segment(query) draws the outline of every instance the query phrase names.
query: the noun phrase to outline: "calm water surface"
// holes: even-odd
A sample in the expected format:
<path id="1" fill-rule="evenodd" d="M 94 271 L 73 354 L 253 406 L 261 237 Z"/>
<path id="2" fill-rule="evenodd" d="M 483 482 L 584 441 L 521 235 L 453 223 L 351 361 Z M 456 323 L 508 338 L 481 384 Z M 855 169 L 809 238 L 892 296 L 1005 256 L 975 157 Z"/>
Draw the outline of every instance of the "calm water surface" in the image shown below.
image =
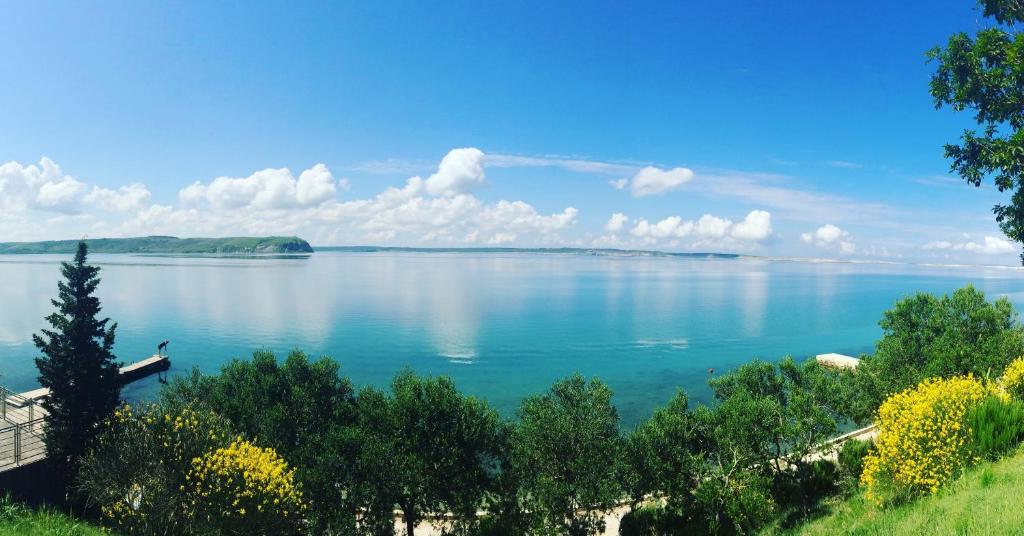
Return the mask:
<path id="1" fill-rule="evenodd" d="M 553 380 L 576 371 L 602 377 L 612 386 L 625 426 L 630 426 L 683 387 L 697 401 L 708 401 L 707 368 L 723 371 L 756 357 L 773 360 L 789 355 L 800 357 L 826 352 L 856 354 L 869 350 L 881 333 L 876 321 L 895 299 L 916 291 L 948 292 L 970 281 L 992 295 L 1007 296 L 1019 308 L 1024 302 L 1024 273 L 1012 269 L 948 268 L 896 265 L 563 255 L 515 253 L 372 253 L 320 252 L 305 258 L 194 258 L 94 255 L 91 261 L 102 266 L 100 293 L 105 313 L 119 322 L 116 355 L 127 363 L 152 354 L 158 342 L 169 338 L 174 374 L 195 366 L 210 373 L 232 357 L 244 357 L 260 347 L 284 354 L 291 349 L 333 356 L 355 383 L 384 385 L 405 365 L 423 373 L 451 375 L 463 390 L 483 397 L 510 416 L 523 396 L 544 390 Z M 57 286 L 59 255 L 0 256 L 0 383 L 21 391 L 37 387 L 31 334 L 42 328 Z M 153 378 L 128 386 L 125 395 L 132 400 L 152 396 L 159 386 Z"/>

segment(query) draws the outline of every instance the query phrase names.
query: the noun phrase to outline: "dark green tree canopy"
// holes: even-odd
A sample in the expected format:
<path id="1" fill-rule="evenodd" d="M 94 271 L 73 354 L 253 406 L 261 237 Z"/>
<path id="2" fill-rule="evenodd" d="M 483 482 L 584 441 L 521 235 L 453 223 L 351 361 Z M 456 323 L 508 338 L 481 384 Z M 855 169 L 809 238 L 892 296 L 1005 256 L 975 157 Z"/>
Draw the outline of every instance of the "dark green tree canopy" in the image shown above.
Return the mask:
<path id="1" fill-rule="evenodd" d="M 403 511 L 408 535 L 412 535 L 416 525 L 426 514 L 452 511 L 464 528 L 477 523 L 476 514 L 492 484 L 495 468 L 501 447 L 501 423 L 497 413 L 481 400 L 459 393 L 449 377 L 421 377 L 407 369 L 394 377 L 390 394 L 368 386 L 359 393 L 359 427 L 361 451 L 357 469 L 360 482 L 366 487 L 359 492 L 365 498 L 368 521 L 378 535 L 392 531 L 395 505 Z"/>
<path id="2" fill-rule="evenodd" d="M 254 352 L 252 360 L 236 359 L 222 367 L 219 375 L 203 375 L 194 370 L 191 375 L 177 378 L 160 393 L 165 403 L 174 407 L 196 404 L 216 412 L 229 420 L 238 431 L 266 446 L 273 448 L 295 468 L 306 497 L 310 500 L 317 530 L 321 530 L 354 525 L 355 498 L 351 492 L 354 460 L 358 451 L 354 428 L 356 420 L 355 392 L 349 380 L 341 376 L 339 363 L 326 357 L 312 361 L 301 351 L 292 351 L 282 363 L 269 349 Z"/>
<path id="3" fill-rule="evenodd" d="M 1014 25 L 1024 22 L 1024 5 L 1018 0 L 980 0 L 984 16 L 994 19 L 997 24 L 978 32 L 973 38 L 965 33 L 958 33 L 950 37 L 945 47 L 936 47 L 926 53 L 929 60 L 938 63 L 929 88 L 937 109 L 948 104 L 954 111 L 973 110 L 980 130 L 964 129 L 960 144 L 946 144 L 945 154 L 951 161 L 951 169 L 973 186 L 980 186 L 984 178 L 991 176 L 1000 192 L 1013 191 L 1010 203 L 997 205 L 992 209 L 1002 230 L 1010 239 L 1024 243 L 1024 35 Z"/>
<path id="4" fill-rule="evenodd" d="M 890 395 L 918 383 L 925 378 L 971 373 L 978 377 L 997 376 L 1013 358 L 1024 354 L 1024 333 L 1012 304 L 1005 298 L 987 301 L 984 293 L 969 285 L 955 291 L 950 295 L 937 296 L 925 293 L 920 293 L 898 300 L 879 322 L 884 336 L 878 341 L 874 355 L 864 357 L 856 370 L 848 375 L 854 391 L 846 411 L 849 416 L 860 422 L 870 421 L 879 405 Z"/>
<path id="5" fill-rule="evenodd" d="M 73 262 L 63 262 L 60 269 L 65 280 L 58 282 L 58 297 L 50 301 L 57 310 L 45 318 L 51 329 L 42 329 L 40 334 L 33 335 L 34 342 L 43 355 L 36 359 L 40 384 L 50 390 L 50 395 L 41 403 L 48 413 L 45 440 L 50 460 L 65 466 L 65 475 L 71 475 L 96 432 L 98 423 L 113 411 L 119 401 L 120 391 L 119 369 L 112 353 L 117 323 L 111 324 L 109 318 L 98 319 L 101 310 L 100 301 L 94 294 L 100 281 L 98 267 L 87 264 L 87 246 L 80 242 Z"/>
<path id="6" fill-rule="evenodd" d="M 597 378 L 587 381 L 579 373 L 554 383 L 548 393 L 524 399 L 519 411 L 520 422 L 514 433 L 511 447 L 513 468 L 520 481 L 521 499 L 539 524 L 531 533 L 592 534 L 603 529 L 603 520 L 600 513 L 609 509 L 622 497 L 616 476 L 616 463 L 621 444 L 618 427 L 618 414 L 612 403 L 612 390 Z"/>

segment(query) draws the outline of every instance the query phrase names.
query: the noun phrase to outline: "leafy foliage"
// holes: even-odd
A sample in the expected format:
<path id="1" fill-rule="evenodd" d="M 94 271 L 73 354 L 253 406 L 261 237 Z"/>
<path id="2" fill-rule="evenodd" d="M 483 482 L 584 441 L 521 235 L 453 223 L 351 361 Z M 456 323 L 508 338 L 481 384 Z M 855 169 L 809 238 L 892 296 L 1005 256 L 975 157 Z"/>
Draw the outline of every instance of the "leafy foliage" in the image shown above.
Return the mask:
<path id="1" fill-rule="evenodd" d="M 640 425 L 624 441 L 622 453 L 623 475 L 623 488 L 637 504 L 649 496 L 666 496 L 670 505 L 669 509 L 679 512 L 689 510 L 692 502 L 692 490 L 698 480 L 704 460 L 700 448 L 702 441 L 699 428 L 688 407 L 688 400 L 685 392 L 679 390 L 666 407 L 657 409 L 649 420 Z"/>
<path id="2" fill-rule="evenodd" d="M 45 318 L 53 329 L 43 329 L 40 334 L 33 335 L 33 341 L 43 355 L 35 360 L 41 385 L 50 390 L 50 395 L 41 402 L 48 414 L 45 432 L 45 442 L 50 461 L 61 465 L 65 475 L 74 475 L 81 457 L 94 437 L 102 420 L 112 412 L 119 402 L 120 390 L 119 371 L 112 352 L 117 324 L 110 324 L 110 318 L 99 319 L 100 301 L 94 294 L 99 283 L 99 268 L 87 264 L 87 246 L 80 241 L 73 261 L 60 264 L 64 280 L 58 283 L 58 298 L 50 301 L 57 310 Z"/>
<path id="3" fill-rule="evenodd" d="M 460 394 L 448 377 L 423 378 L 407 370 L 395 375 L 390 394 L 368 387 L 359 393 L 359 436 L 361 449 L 356 470 L 359 484 L 356 494 L 364 500 L 367 528 L 377 533 L 390 533 L 393 526 L 395 504 L 403 511 L 409 536 L 426 513 L 451 511 L 463 528 L 477 523 L 476 514 L 492 484 L 496 462 L 500 452 L 502 431 L 497 413 L 480 400 Z"/>
<path id="4" fill-rule="evenodd" d="M 996 205 L 993 211 L 1003 232 L 1014 241 L 1024 242 L 1024 33 L 1014 31 L 1012 24 L 1024 22 L 1024 8 L 1018 0 L 980 0 L 984 16 L 993 18 L 1000 24 L 982 29 L 973 38 L 964 33 L 957 33 L 949 38 L 945 47 L 934 47 L 926 56 L 938 65 L 930 83 L 930 91 L 937 109 L 947 105 L 956 111 L 972 110 L 980 131 L 965 129 L 961 135 L 961 143 L 945 145 L 945 157 L 951 160 L 951 169 L 972 185 L 979 187 L 985 177 L 991 176 L 1000 192 L 1014 190 L 1010 203 L 1006 205 Z"/>
<path id="5" fill-rule="evenodd" d="M 846 374 L 852 390 L 846 414 L 861 423 L 872 420 L 876 409 L 891 395 L 912 386 L 929 377 L 945 377 L 969 373 L 977 377 L 987 377 L 1004 369 L 1013 358 L 1024 353 L 1024 334 L 1012 304 L 1005 298 L 987 302 L 984 293 L 969 285 L 955 291 L 950 295 L 936 296 L 922 292 L 899 300 L 891 310 L 885 312 L 879 324 L 884 330 L 882 339 L 876 344 L 875 354 L 862 359 L 857 369 Z"/>
<path id="6" fill-rule="evenodd" d="M 194 498 L 190 497 L 191 483 L 188 478 L 194 460 L 229 444 L 233 433 L 228 422 L 209 411 L 163 404 L 155 404 L 134 408 L 124 404 L 102 426 L 103 431 L 83 462 L 78 484 L 90 502 L 98 507 L 106 524 L 125 534 L 188 534 L 198 532 L 203 526 L 196 524 Z"/>
<path id="7" fill-rule="evenodd" d="M 298 471 L 296 475 L 311 506 L 312 517 L 320 529 L 326 530 L 330 527 L 354 526 L 355 498 L 352 493 L 352 477 L 358 450 L 354 428 L 356 420 L 355 394 L 350 382 L 340 376 L 338 363 L 326 357 L 312 362 L 302 352 L 294 351 L 280 364 L 272 351 L 261 350 L 254 353 L 252 360 L 235 360 L 223 366 L 219 375 L 204 376 L 195 371 L 189 376 L 179 378 L 161 392 L 163 399 L 174 405 L 198 404 L 215 411 L 230 421 L 235 429 L 263 445 L 273 448 Z"/>
<path id="8" fill-rule="evenodd" d="M 998 396 L 990 396 L 971 410 L 967 418 L 967 423 L 971 432 L 971 444 L 975 455 L 990 460 L 995 460 L 1009 452 L 1020 444 L 1024 436 L 1024 403 L 1017 399 L 1008 400 Z"/>
<path id="9" fill-rule="evenodd" d="M 513 434 L 511 448 L 512 469 L 519 479 L 519 498 L 526 510 L 535 515 L 532 534 L 593 534 L 603 529 L 603 519 L 600 514 L 612 508 L 621 496 L 615 472 L 620 444 L 617 409 L 611 404 L 612 392 L 604 383 L 596 379 L 586 381 L 579 373 L 554 383 L 547 393 L 525 399 L 519 410 L 520 422 Z"/>

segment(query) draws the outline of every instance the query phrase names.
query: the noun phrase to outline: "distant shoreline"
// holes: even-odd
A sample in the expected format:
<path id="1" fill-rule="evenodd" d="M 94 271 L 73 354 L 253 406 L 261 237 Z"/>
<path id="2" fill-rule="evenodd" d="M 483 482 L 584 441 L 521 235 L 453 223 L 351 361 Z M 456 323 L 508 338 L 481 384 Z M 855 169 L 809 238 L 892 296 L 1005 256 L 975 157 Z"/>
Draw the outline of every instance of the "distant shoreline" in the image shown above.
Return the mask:
<path id="1" fill-rule="evenodd" d="M 147 237 L 83 239 L 92 253 L 163 254 L 276 254 L 312 253 L 313 249 L 306 240 L 293 236 L 198 238 L 181 238 L 170 236 L 145 236 Z M 0 254 L 70 254 L 75 252 L 79 240 L 60 240 L 56 241 L 22 242 L 12 242 L 0 243 Z"/>

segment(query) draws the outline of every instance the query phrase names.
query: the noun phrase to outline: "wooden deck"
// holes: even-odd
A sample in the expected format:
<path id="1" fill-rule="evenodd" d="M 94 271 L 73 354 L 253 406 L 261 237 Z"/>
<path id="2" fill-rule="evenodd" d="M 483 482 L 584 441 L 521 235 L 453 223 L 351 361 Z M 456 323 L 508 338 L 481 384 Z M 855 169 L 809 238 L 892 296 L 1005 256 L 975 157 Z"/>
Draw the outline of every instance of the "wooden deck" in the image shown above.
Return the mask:
<path id="1" fill-rule="evenodd" d="M 43 459 L 46 454 L 42 436 L 46 411 L 34 400 L 30 400 L 0 388 L 0 437 L 0 472 L 11 469 Z"/>
<path id="2" fill-rule="evenodd" d="M 0 473 L 45 458 L 46 454 L 42 438 L 46 412 L 39 402 L 50 395 L 49 389 L 41 388 L 18 394 L 0 387 L 0 452 Z M 121 367 L 119 371 L 122 384 L 127 384 L 153 374 L 167 370 L 170 366 L 169 357 L 161 355 L 154 355 L 140 361 Z"/>

